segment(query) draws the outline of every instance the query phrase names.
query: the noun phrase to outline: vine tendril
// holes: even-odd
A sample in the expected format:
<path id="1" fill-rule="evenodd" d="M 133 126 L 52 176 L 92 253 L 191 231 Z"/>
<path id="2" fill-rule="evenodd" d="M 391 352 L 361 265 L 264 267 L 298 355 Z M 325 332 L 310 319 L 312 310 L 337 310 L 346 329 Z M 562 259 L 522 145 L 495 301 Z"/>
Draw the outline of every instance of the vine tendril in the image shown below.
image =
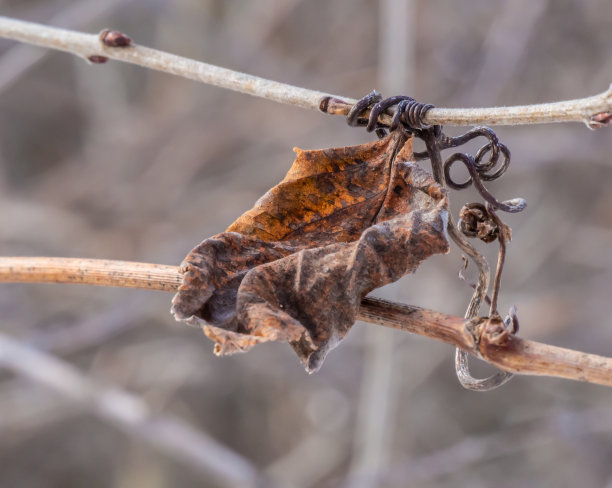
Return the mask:
<path id="1" fill-rule="evenodd" d="M 476 127 L 457 137 L 447 137 L 439 125 L 432 126 L 424 123 L 423 117 L 434 105 L 417 102 L 413 97 L 399 95 L 384 99 L 380 93 L 373 91 L 353 105 L 347 116 L 347 123 L 352 126 L 365 126 L 368 132 L 375 131 L 381 139 L 390 131 L 401 130 L 407 135 L 412 134 L 426 142 L 426 152 L 414 152 L 415 159 L 430 159 L 434 178 L 441 186 L 455 190 L 462 190 L 473 184 L 485 202 L 468 204 L 462 208 L 458 226 L 450 214 L 447 228 L 449 235 L 459 248 L 473 260 L 479 271 L 479 278 L 465 315 L 467 319 L 476 320 L 482 302 L 486 300 L 490 279 L 490 269 L 485 257 L 467 241 L 465 237 L 477 237 L 486 242 L 499 241 L 499 251 L 490 303 L 488 323 L 493 323 L 500 328 L 504 336 L 516 333 L 519 329 L 515 306 L 502 322 L 497 309 L 498 299 L 507 243 L 511 238 L 510 228 L 501 221 L 496 211 L 516 213 L 525 209 L 526 201 L 521 198 L 500 201 L 493 196 L 484 185 L 483 181 L 494 181 L 503 175 L 509 167 L 511 157 L 509 149 L 500 142 L 494 131 L 487 127 Z M 487 379 L 475 379 L 469 372 L 468 353 L 457 348 L 455 364 L 458 379 L 464 388 L 480 391 L 491 390 L 507 382 L 513 375 L 501 370 Z M 460 152 L 453 153 L 444 161 L 440 151 L 458 147 L 479 137 L 484 137 L 487 141 L 474 155 Z M 456 182 L 451 175 L 451 169 L 455 163 L 462 163 L 470 175 L 465 182 Z M 378 120 L 383 113 L 391 116 L 391 122 L 385 125 Z"/>

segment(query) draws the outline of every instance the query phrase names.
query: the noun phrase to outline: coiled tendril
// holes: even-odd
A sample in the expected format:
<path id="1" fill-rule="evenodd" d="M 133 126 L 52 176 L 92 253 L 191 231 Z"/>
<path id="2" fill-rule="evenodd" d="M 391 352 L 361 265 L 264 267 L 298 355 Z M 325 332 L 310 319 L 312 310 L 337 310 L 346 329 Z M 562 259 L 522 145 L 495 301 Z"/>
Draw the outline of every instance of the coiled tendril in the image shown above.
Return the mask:
<path id="1" fill-rule="evenodd" d="M 431 126 L 423 122 L 423 118 L 428 111 L 435 106 L 421 103 L 411 97 L 400 95 L 384 99 L 380 93 L 373 91 L 358 101 L 350 110 L 346 117 L 348 124 L 352 126 L 361 126 L 365 125 L 368 132 L 376 131 L 377 134 L 381 139 L 387 135 L 387 129 L 393 131 L 401 127 L 408 132 L 413 133 L 417 130 L 430 128 Z M 397 106 L 395 111 L 392 115 L 391 123 L 387 125 L 379 121 L 380 116 L 393 106 Z M 369 109 L 369 114 L 365 118 L 365 112 Z"/>
<path id="2" fill-rule="evenodd" d="M 479 270 L 479 282 L 466 313 L 466 318 L 475 320 L 481 302 L 486 296 L 490 274 L 486 260 L 464 237 L 479 237 L 485 242 L 499 241 L 499 254 L 490 303 L 489 322 L 503 329 L 500 337 L 515 333 L 518 329 L 518 320 L 515 309 L 502 321 L 497 310 L 497 303 L 507 243 L 510 239 L 510 229 L 497 217 L 496 210 L 512 213 L 521 212 L 527 205 L 522 197 L 500 202 L 488 191 L 483 182 L 495 180 L 503 175 L 509 167 L 511 155 L 509 149 L 500 142 L 496 134 L 489 127 L 475 127 L 459 137 L 449 137 L 444 134 L 441 125 L 427 125 L 423 119 L 433 105 L 416 102 L 412 97 L 400 95 L 384 99 L 380 93 L 373 91 L 357 102 L 347 114 L 347 123 L 352 126 L 365 126 L 368 132 L 375 131 L 380 138 L 386 137 L 387 131 L 401 130 L 420 138 L 425 142 L 427 152 L 414 152 L 415 159 L 430 158 L 434 177 L 439 184 L 457 190 L 465 189 L 473 184 L 486 203 L 467 204 L 462 210 L 459 224 L 456 228 L 452 216 L 449 215 L 448 234 L 458 246 L 473 259 Z M 509 380 L 513 375 L 502 371 L 486 379 L 474 379 L 469 372 L 468 353 L 457 348 L 456 361 L 456 371 L 460 382 L 465 388 L 482 391 L 493 389 Z M 441 154 L 442 150 L 458 147 L 478 137 L 483 137 L 488 141 L 474 155 L 458 152 L 443 160 Z M 463 163 L 470 177 L 464 182 L 456 182 L 451 175 L 451 169 L 456 162 Z M 383 114 L 390 116 L 390 122 L 383 123 L 380 119 Z M 394 113 L 389 109 L 396 106 Z"/>

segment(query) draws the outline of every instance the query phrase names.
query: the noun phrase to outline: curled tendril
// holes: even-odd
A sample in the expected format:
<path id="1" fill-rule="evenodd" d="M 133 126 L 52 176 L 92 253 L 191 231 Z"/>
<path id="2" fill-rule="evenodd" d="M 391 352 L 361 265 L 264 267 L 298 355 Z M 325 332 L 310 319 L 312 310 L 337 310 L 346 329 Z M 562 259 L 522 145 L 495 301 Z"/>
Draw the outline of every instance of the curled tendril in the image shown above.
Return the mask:
<path id="1" fill-rule="evenodd" d="M 348 124 L 352 126 L 361 126 L 365 125 L 368 132 L 376 131 L 377 135 L 381 138 L 387 136 L 387 129 L 393 131 L 401 127 L 404 130 L 411 133 L 415 131 L 430 128 L 431 126 L 423 122 L 423 118 L 428 111 L 435 106 L 418 102 L 414 98 L 401 95 L 395 96 L 385 99 L 377 91 L 373 91 L 358 101 L 350 110 L 346 117 Z M 388 111 L 392 106 L 396 106 L 396 110 L 392 115 L 391 123 L 387 125 L 379 121 L 379 117 Z M 365 118 L 365 111 L 370 110 L 367 120 Z"/>
<path id="2" fill-rule="evenodd" d="M 394 115 L 392 120 L 393 128 L 392 130 L 396 129 L 399 125 L 401 116 L 401 112 L 399 110 L 399 104 L 405 104 L 408 100 L 414 101 L 412 98 L 404 96 L 395 96 L 380 101 L 375 104 L 371 108 L 366 129 L 369 132 L 373 131 L 379 124 L 378 118 L 392 106 L 398 105 L 398 109 Z"/>
<path id="3" fill-rule="evenodd" d="M 510 151 L 504 144 L 500 143 L 495 147 L 493 144 L 489 143 L 480 148 L 475 157 L 475 165 L 482 180 L 489 181 L 494 181 L 503 175 L 509 167 L 510 159 Z M 497 151 L 495 151 L 496 147 L 497 147 L 503 156 L 503 160 L 496 172 L 489 173 L 495 166 L 497 162 Z M 482 162 L 482 158 L 487 152 L 491 152 L 491 156 L 487 162 Z"/>
<path id="4" fill-rule="evenodd" d="M 479 137 L 484 137 L 488 139 L 488 143 L 481 147 L 477 153 L 475 159 L 475 165 L 481 178 L 486 181 L 492 181 L 498 178 L 504 174 L 508 167 L 510 162 L 510 152 L 506 146 L 499 142 L 498 138 L 494 131 L 487 127 L 476 127 L 460 136 L 451 138 L 444 135 L 440 136 L 440 150 L 457 147 Z M 493 173 L 489 173 L 498 163 L 500 151 L 504 158 L 498 170 Z M 483 156 L 490 152 L 489 157 L 487 161 L 483 161 Z"/>
<path id="5" fill-rule="evenodd" d="M 355 103 L 346 116 L 346 120 L 349 126 L 365 126 L 369 121 L 364 120 L 362 117 L 363 113 L 375 104 L 382 100 L 382 95 L 374 90 Z M 379 127 L 375 130 L 380 139 L 387 134 L 383 127 Z"/>
<path id="6" fill-rule="evenodd" d="M 469 365 L 469 357 L 467 353 L 457 347 L 455 358 L 455 366 L 457 377 L 464 388 L 474 391 L 489 391 L 497 388 L 508 382 L 514 375 L 504 371 L 499 371 L 487 378 L 483 379 L 478 379 L 473 377 L 470 372 Z"/>
<path id="7" fill-rule="evenodd" d="M 464 153 L 455 153 L 448 158 L 444 164 L 444 176 L 447 184 L 450 188 L 458 190 L 467 188 L 473 183 L 482 197 L 494 207 L 503 211 L 511 213 L 516 213 L 522 211 L 526 206 L 526 202 L 522 197 L 500 202 L 488 191 L 482 182 L 482 177 L 481 168 L 488 167 L 488 165 L 478 166 L 476 159 L 472 155 Z M 453 164 L 458 161 L 464 164 L 470 175 L 470 179 L 462 183 L 455 182 L 450 175 L 450 171 Z M 485 175 L 487 180 L 494 179 L 500 176 L 503 172 L 496 176 L 502 169 L 505 171 L 503 165 L 494 175 Z M 506 146 L 499 145 L 504 148 Z M 488 145 L 483 147 L 487 148 Z"/>
<path id="8" fill-rule="evenodd" d="M 488 322 L 495 326 L 496 340 L 501 340 L 518 331 L 518 320 L 515 307 L 511 308 L 508 315 L 503 321 L 496 308 L 507 244 L 511 237 L 509 228 L 497 217 L 496 210 L 513 213 L 522 211 L 527 205 L 522 197 L 500 202 L 484 186 L 483 181 L 492 181 L 502 176 L 510 165 L 510 151 L 489 127 L 476 127 L 457 137 L 449 137 L 444 134 L 440 125 L 429 126 L 423 120 L 427 112 L 434 106 L 417 102 L 411 97 L 400 95 L 385 99 L 377 92 L 373 91 L 357 102 L 348 113 L 347 122 L 352 126 L 365 126 L 368 132 L 375 131 L 380 138 L 387 136 L 387 130 L 402 130 L 406 133 L 413 134 L 425 142 L 427 152 L 414 152 L 415 160 L 430 158 L 434 179 L 442 185 L 458 190 L 474 185 L 486 203 L 469 204 L 464 207 L 457 228 L 450 214 L 447 228 L 450 236 L 461 249 L 472 258 L 479 270 L 479 282 L 474 285 L 475 291 L 466 313 L 466 318 L 476 320 L 481 302 L 485 299 L 490 277 L 489 267 L 484 257 L 463 237 L 479 237 L 485 242 L 499 241 L 499 254 L 492 292 Z M 487 379 L 476 379 L 470 375 L 467 352 L 457 348 L 455 364 L 458 380 L 467 389 L 482 391 L 491 390 L 507 382 L 513 375 L 502 370 Z M 460 146 L 479 137 L 483 137 L 488 141 L 474 155 L 458 152 L 443 161 L 440 151 Z M 452 166 L 458 162 L 463 163 L 469 174 L 469 179 L 463 182 L 456 182 L 450 175 Z M 391 115 L 391 122 L 385 125 L 379 119 L 382 114 Z M 389 110 L 396 105 L 395 113 Z"/>

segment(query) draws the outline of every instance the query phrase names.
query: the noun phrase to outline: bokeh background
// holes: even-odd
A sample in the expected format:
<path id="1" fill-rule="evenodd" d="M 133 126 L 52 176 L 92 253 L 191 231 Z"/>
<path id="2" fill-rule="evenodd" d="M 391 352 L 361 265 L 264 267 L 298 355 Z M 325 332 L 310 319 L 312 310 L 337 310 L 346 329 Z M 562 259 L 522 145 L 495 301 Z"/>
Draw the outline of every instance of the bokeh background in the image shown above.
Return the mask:
<path id="1" fill-rule="evenodd" d="M 318 487 L 515 487 L 612 487 L 612 389 L 550 378 L 519 377 L 489 394 L 464 391 L 455 379 L 452 348 L 425 338 L 358 323 L 317 374 L 307 376 L 288 345 L 262 344 L 247 354 L 219 359 L 201 331 L 177 324 L 169 314 L 171 294 L 67 285 L 5 285 L 0 286 L 0 333 L 54 356 L 98 385 L 117 387 L 134 395 L 156 416 L 184 426 L 177 434 L 154 429 L 147 435 L 122 427 L 46 387 L 5 371 L 0 372 L 0 487 L 94 487 L 231 486 L 231 478 L 206 468 L 207 462 L 224 466 L 227 474 L 255 466 L 264 486 Z M 374 139 L 362 129 L 349 128 L 342 119 L 242 95 L 117 62 L 94 66 L 72 56 L 0 40 L 0 254 L 105 258 L 176 264 L 201 240 L 224 229 L 285 174 L 293 159 L 293 149 L 351 145 Z M 403 93 L 443 107 L 527 104 L 583 97 L 604 91 L 612 80 L 612 4 L 607 0 L 424 1 L 298 0 L 2 0 L 0 14 L 91 32 L 110 27 L 127 32 L 137 43 L 292 84 L 358 98 L 375 87 L 386 94 Z M 612 355 L 611 301 L 612 259 L 612 141 L 609 128 L 593 132 L 577 123 L 495 129 L 514 154 L 509 172 L 488 186 L 501 200 L 522 195 L 530 205 L 524 213 L 506 218 L 514 232 L 502 285 L 501 310 L 517 304 L 523 337 L 608 356 Z M 457 276 L 462 256 L 456 251 L 430 259 L 414 274 L 375 294 L 461 316 L 472 292 Z M 192 449 L 161 451 L 157 437 L 166 435 Z M 468 191 L 452 194 L 454 210 L 477 197 Z M 212 449 L 211 438 L 231 451 Z M 485 251 L 493 260 L 495 245 Z M 480 375 L 491 370 L 477 365 Z"/>

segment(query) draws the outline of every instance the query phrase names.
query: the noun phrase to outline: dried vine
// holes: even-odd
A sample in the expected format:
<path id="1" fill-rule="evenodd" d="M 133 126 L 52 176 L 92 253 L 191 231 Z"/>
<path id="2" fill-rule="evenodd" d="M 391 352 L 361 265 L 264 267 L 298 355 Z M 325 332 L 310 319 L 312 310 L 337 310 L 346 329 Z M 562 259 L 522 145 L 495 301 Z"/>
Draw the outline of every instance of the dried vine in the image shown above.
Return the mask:
<path id="1" fill-rule="evenodd" d="M 447 229 L 451 238 L 459 248 L 473 260 L 479 270 L 479 279 L 465 315 L 465 319 L 475 319 L 486 296 L 490 280 L 490 269 L 485 257 L 464 238 L 478 237 L 485 242 L 499 241 L 499 255 L 490 303 L 489 321 L 493 322 L 506 336 L 517 331 L 518 320 L 513 312 L 503 322 L 496 307 L 506 250 L 506 243 L 510 238 L 510 229 L 498 218 L 495 209 L 513 213 L 522 211 L 526 206 L 526 202 L 520 198 L 502 202 L 489 193 L 482 181 L 494 181 L 506 172 L 510 163 L 510 150 L 500 142 L 495 133 L 488 127 L 477 127 L 460 136 L 451 138 L 443 134 L 441 125 L 429 125 L 424 120 L 428 112 L 433 109 L 433 105 L 420 103 L 408 96 L 395 96 L 385 99 L 375 90 L 358 101 L 346 115 L 348 124 L 352 126 L 365 125 L 367 132 L 375 131 L 381 138 L 386 136 L 387 130 L 394 131 L 400 130 L 420 138 L 426 143 L 427 153 L 414 154 L 418 158 L 430 158 L 434 178 L 442 187 L 462 190 L 474 184 L 487 204 L 474 203 L 466 205 L 461 212 L 461 219 L 457 225 L 452 215 L 449 215 Z M 464 388 L 480 391 L 491 390 L 507 382 L 513 375 L 503 371 L 483 380 L 472 378 L 469 370 L 468 355 L 463 349 L 457 347 L 456 360 L 457 375 Z M 478 137 L 484 137 L 489 141 L 474 155 L 457 152 L 443 161 L 441 154 L 442 149 L 456 148 Z M 470 178 L 462 183 L 455 182 L 450 175 L 450 169 L 455 162 L 461 162 L 469 172 Z M 393 106 L 397 107 L 388 124 L 381 120 L 381 116 Z"/>
<path id="2" fill-rule="evenodd" d="M 275 101 L 346 117 L 351 125 L 363 125 L 381 135 L 387 130 L 406 130 L 424 139 L 435 179 L 444 186 L 459 190 L 474 183 L 486 204 L 471 203 L 463 208 L 458 226 L 450 216 L 447 230 L 454 241 L 475 263 L 479 270 L 479 279 L 464 319 L 418 308 L 365 298 L 361 305 L 360 319 L 425 335 L 458 346 L 457 367 L 462 385 L 474 389 L 488 389 L 504 382 L 514 373 L 556 376 L 612 386 L 612 359 L 577 352 L 515 338 L 519 323 L 513 310 L 503 321 L 496 309 L 509 231 L 496 212 L 519 212 L 526 206 L 522 199 L 499 201 L 488 192 L 483 182 L 495 179 L 504 173 L 510 161 L 510 153 L 489 128 L 478 127 L 457 138 L 445 137 L 439 124 L 464 125 L 480 123 L 506 125 L 572 121 L 581 121 L 593 129 L 609 125 L 612 120 L 612 87 L 602 94 L 577 100 L 537 105 L 480 109 L 442 109 L 417 103 L 411 97 L 399 96 L 384 100 L 375 92 L 359 100 L 327 94 L 256 77 L 135 45 L 129 37 L 119 32 L 106 30 L 99 35 L 86 34 L 0 17 L 0 36 L 78 55 L 96 64 L 114 59 L 135 64 Z M 0 282 L 65 282 L 154 289 L 175 290 L 181 280 L 175 267 L 140 263 L 123 263 L 111 261 L 40 258 L 0 258 Z M 499 241 L 499 257 L 495 274 L 488 319 L 477 318 L 480 305 L 485 301 L 490 279 L 490 269 L 484 258 L 465 237 L 477 237 L 486 242 Z M 468 373 L 466 351 L 477 355 L 504 370 L 487 380 L 476 380 Z M 485 137 L 489 141 L 474 155 L 456 153 L 443 161 L 440 151 L 458 146 L 477 137 Z M 462 163 L 471 175 L 468 181 L 459 184 L 450 177 L 450 167 L 458 162 Z"/>

